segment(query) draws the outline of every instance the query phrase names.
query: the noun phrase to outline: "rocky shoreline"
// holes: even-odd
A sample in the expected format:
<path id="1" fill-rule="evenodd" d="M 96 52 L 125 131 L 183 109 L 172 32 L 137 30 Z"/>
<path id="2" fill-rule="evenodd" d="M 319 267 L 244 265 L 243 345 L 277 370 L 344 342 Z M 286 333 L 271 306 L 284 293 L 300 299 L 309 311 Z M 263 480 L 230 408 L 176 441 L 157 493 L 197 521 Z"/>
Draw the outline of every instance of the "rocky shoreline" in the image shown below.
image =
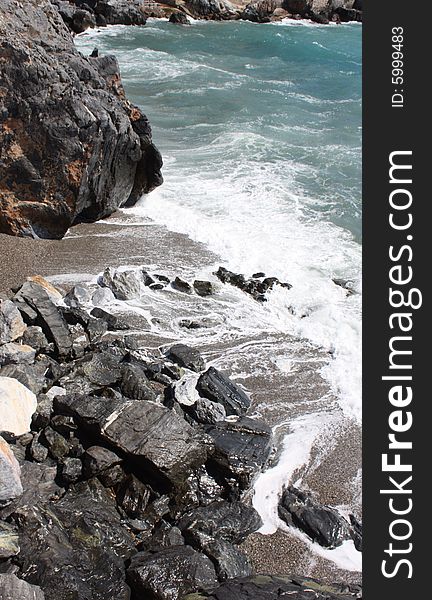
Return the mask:
<path id="1" fill-rule="evenodd" d="M 273 598 L 277 588 L 296 598 L 341 599 L 361 597 L 361 589 L 355 586 L 329 586 L 308 579 L 256 575 L 239 544 L 261 526 L 261 519 L 249 502 L 254 478 L 267 466 L 274 450 L 271 429 L 263 422 L 247 417 L 250 397 L 224 373 L 206 365 L 199 351 L 179 343 L 155 353 L 130 332 L 128 322 L 103 308 L 114 298 L 121 303 L 137 297 L 143 287 L 151 287 L 156 295 L 161 285 L 179 288 L 179 278 L 172 279 L 140 269 L 122 270 L 105 269 L 96 287 L 76 286 L 67 291 L 54 287 L 41 277 L 33 277 L 1 300 L 0 309 L 0 473 L 0 590 L 11 598 L 150 598 L 164 600 L 191 598 Z M 291 487 L 280 501 L 281 516 L 325 546 L 335 547 L 347 539 L 361 540 L 361 526 L 353 520 L 350 525 L 334 509 L 320 505 Z M 182 294 L 212 295 L 211 281 L 182 282 Z"/>

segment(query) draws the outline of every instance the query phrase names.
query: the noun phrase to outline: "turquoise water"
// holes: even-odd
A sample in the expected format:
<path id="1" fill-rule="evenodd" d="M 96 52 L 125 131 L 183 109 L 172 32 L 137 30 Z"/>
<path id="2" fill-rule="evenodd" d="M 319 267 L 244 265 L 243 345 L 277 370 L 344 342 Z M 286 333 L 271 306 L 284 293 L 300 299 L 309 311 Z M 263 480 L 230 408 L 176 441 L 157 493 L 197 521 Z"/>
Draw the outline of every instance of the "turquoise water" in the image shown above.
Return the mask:
<path id="1" fill-rule="evenodd" d="M 148 218 L 209 247 L 227 267 L 249 275 L 262 270 L 294 284 L 288 298 L 275 297 L 268 303 L 280 330 L 299 336 L 331 352 L 333 359 L 325 374 L 348 415 L 360 419 L 361 374 L 360 370 L 361 316 L 361 25 L 323 26 L 293 22 L 260 25 L 244 22 L 193 22 L 189 27 L 175 26 L 163 20 L 150 20 L 144 28 L 116 27 L 88 33 L 76 39 L 80 50 L 88 54 L 96 45 L 101 53 L 114 53 L 118 58 L 128 98 L 142 107 L 152 123 L 154 139 L 164 158 L 164 184 L 132 209 L 135 216 Z M 348 297 L 343 289 L 333 283 L 332 278 L 348 279 L 357 293 Z"/>

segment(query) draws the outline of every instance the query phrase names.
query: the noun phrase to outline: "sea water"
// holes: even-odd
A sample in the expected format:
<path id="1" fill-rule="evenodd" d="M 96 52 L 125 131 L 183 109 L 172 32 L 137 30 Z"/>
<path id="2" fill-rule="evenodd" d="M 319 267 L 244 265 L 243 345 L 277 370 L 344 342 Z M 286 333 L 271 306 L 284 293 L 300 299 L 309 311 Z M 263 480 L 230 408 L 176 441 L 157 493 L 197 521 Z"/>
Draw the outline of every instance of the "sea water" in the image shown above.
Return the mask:
<path id="1" fill-rule="evenodd" d="M 219 326 L 191 335 L 189 342 L 210 347 L 217 340 L 225 355 L 216 361 L 219 367 L 229 366 L 238 380 L 248 371 L 272 381 L 273 396 L 289 376 L 296 377 L 297 365 L 315 363 L 329 390 L 308 396 L 308 381 L 300 386 L 303 403 L 301 412 L 292 398 L 288 414 L 274 402 L 267 404 L 275 430 L 285 427 L 279 463 L 258 480 L 254 502 L 264 520 L 264 533 L 277 528 L 277 496 L 296 470 L 310 458 L 310 451 L 318 436 L 340 418 L 361 424 L 361 25 L 323 26 L 292 21 L 259 25 L 241 21 L 222 23 L 195 21 L 188 26 L 175 26 L 164 20 L 150 20 L 145 27 L 114 27 L 93 31 L 77 38 L 78 49 L 88 55 L 96 45 L 101 54 L 112 53 L 117 56 L 128 98 L 143 109 L 151 122 L 154 141 L 164 157 L 164 184 L 126 212 L 135 224 L 152 222 L 200 243 L 226 267 L 249 277 L 258 270 L 292 284 L 292 290 L 279 288 L 270 294 L 268 303 L 261 306 L 236 289 L 207 309 Z M 261 388 L 258 414 L 264 414 L 264 392 Z M 190 314 L 200 314 L 202 306 L 187 306 Z M 175 303 L 166 302 L 165 311 L 176 311 Z M 348 281 L 349 292 L 333 280 Z M 161 260 L 159 268 L 163 268 L 164 247 L 159 248 Z M 211 270 L 200 275 L 211 277 Z"/>

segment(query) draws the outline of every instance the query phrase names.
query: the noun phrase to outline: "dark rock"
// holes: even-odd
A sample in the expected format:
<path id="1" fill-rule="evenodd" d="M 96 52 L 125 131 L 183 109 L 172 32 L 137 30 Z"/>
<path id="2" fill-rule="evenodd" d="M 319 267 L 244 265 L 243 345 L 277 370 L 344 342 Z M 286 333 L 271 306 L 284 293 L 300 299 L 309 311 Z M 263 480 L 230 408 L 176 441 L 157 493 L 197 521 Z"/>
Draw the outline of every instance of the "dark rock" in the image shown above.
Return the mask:
<path id="1" fill-rule="evenodd" d="M 281 597 L 286 597 L 292 600 L 353 600 L 361 597 L 361 589 L 357 586 L 338 585 L 323 583 L 315 580 L 297 577 L 295 579 L 288 576 L 273 576 L 255 575 L 250 577 L 230 579 L 211 592 L 186 595 L 182 600 L 274 600 Z"/>
<path id="2" fill-rule="evenodd" d="M 302 530 L 314 541 L 325 547 L 332 548 L 339 546 L 346 540 L 350 539 L 350 530 L 349 523 L 335 509 L 321 505 L 313 500 L 312 497 L 300 491 L 291 485 L 283 494 L 279 506 L 279 515 L 286 523 Z"/>
<path id="3" fill-rule="evenodd" d="M 0 232 L 14 235 L 61 238 L 72 224 L 104 218 L 129 201 L 133 191 L 149 191 L 161 183 L 161 158 L 152 142 L 150 125 L 140 109 L 128 103 L 122 87 L 118 63 L 114 57 L 106 56 L 95 58 L 84 57 L 75 49 L 72 37 L 56 6 L 50 2 L 27 1 L 24 8 L 11 0 L 2 0 L 2 40 L 5 45 L 1 56 L 3 124 L 0 135 L 2 151 L 0 206 Z M 143 25 L 147 19 L 139 7 L 129 1 L 99 3 L 98 21 L 103 17 L 105 23 L 132 21 Z M 82 29 L 96 22 L 91 12 L 74 8 L 71 27 Z"/>
<path id="4" fill-rule="evenodd" d="M 48 456 L 48 448 L 40 442 L 41 433 L 38 433 L 33 439 L 30 445 L 29 452 L 30 457 L 36 462 L 41 463 L 47 460 Z"/>
<path id="5" fill-rule="evenodd" d="M 126 476 L 124 471 L 121 465 L 115 465 L 100 473 L 99 472 L 98 478 L 101 482 L 106 488 L 113 488 L 118 486 L 122 483 Z"/>
<path id="6" fill-rule="evenodd" d="M 51 350 L 50 345 L 45 335 L 40 327 L 36 326 L 28 326 L 22 337 L 23 343 L 30 346 L 36 350 L 36 352 L 45 352 Z"/>
<path id="7" fill-rule="evenodd" d="M 53 458 L 57 460 L 62 458 L 68 455 L 70 449 L 69 445 L 64 437 L 50 427 L 46 427 L 43 431 L 43 438 L 45 443 L 48 447 L 49 453 Z"/>
<path id="8" fill-rule="evenodd" d="M 262 524 L 261 518 L 254 508 L 237 501 L 229 502 L 223 500 L 219 500 L 210 504 L 205 507 L 200 507 L 186 514 L 180 521 L 178 525 L 188 543 L 199 544 L 199 535 L 204 534 L 213 538 L 221 539 L 234 544 L 240 544 L 252 533 L 258 530 Z"/>
<path id="9" fill-rule="evenodd" d="M 214 292 L 214 288 L 212 283 L 208 281 L 199 280 L 195 280 L 193 284 L 196 293 L 200 296 L 204 297 L 212 295 Z"/>
<path id="10" fill-rule="evenodd" d="M 188 546 L 177 546 L 168 548 L 155 553 L 147 552 L 137 554 L 133 559 L 128 570 L 128 581 L 135 595 L 144 597 L 148 595 L 157 600 L 181 600 L 187 594 L 193 591 L 209 589 L 215 586 L 217 582 L 215 570 L 210 560 L 205 556 L 197 552 Z"/>
<path id="11" fill-rule="evenodd" d="M 232 544 L 223 540 L 215 540 L 210 537 L 203 534 L 199 538 L 199 549 L 209 557 L 215 567 L 217 576 L 220 581 L 237 577 L 246 577 L 252 574 L 252 566 L 250 561 L 247 556 Z"/>
<path id="12" fill-rule="evenodd" d="M 97 433 L 107 442 L 140 461 L 146 466 L 149 477 L 173 485 L 180 485 L 184 480 L 185 475 L 195 467 L 205 463 L 210 440 L 194 430 L 188 423 L 174 412 L 156 403 L 140 400 L 111 399 L 73 395 L 55 398 L 54 405 L 59 414 L 71 414 L 87 429 Z"/>
<path id="13" fill-rule="evenodd" d="M 38 366 L 40 365 L 22 365 L 10 364 L 0 368 L 0 377 L 7 377 L 16 379 L 23 385 L 36 394 L 40 393 L 46 384 L 46 381 L 43 375 L 45 369 Z"/>
<path id="14" fill-rule="evenodd" d="M 116 384 L 121 379 L 121 367 L 118 359 L 108 352 L 102 352 L 93 355 L 92 359 L 84 364 L 82 368 L 83 372 L 90 382 L 99 386 L 108 386 Z"/>
<path id="15" fill-rule="evenodd" d="M 13 302 L 7 299 L 0 298 L 0 344 L 12 342 L 21 337 L 25 332 L 26 326 L 19 311 Z"/>
<path id="16" fill-rule="evenodd" d="M 78 458 L 64 458 L 61 463 L 61 475 L 62 481 L 66 484 L 70 484 L 75 483 L 81 478 L 82 474 L 82 461 Z"/>
<path id="17" fill-rule="evenodd" d="M 61 415 L 56 415 L 52 417 L 50 424 L 52 428 L 58 432 L 63 436 L 67 438 L 77 430 L 77 426 L 73 418 L 73 417 Z"/>
<path id="18" fill-rule="evenodd" d="M 324 14 L 316 13 L 312 11 L 308 15 L 310 19 L 311 20 L 316 23 L 325 25 L 329 24 L 329 20 L 327 16 Z"/>
<path id="19" fill-rule="evenodd" d="M 129 517 L 134 518 L 142 518 L 149 502 L 151 494 L 151 489 L 140 481 L 131 473 L 121 484 L 117 492 L 117 501 Z"/>
<path id="20" fill-rule="evenodd" d="M 240 18 L 246 20 L 258 23 L 265 23 L 270 21 L 270 17 L 273 13 L 275 9 L 279 8 L 281 5 L 281 1 L 275 0 L 260 0 L 257 2 L 253 2 L 247 5 L 243 12 L 241 13 Z"/>
<path id="21" fill-rule="evenodd" d="M 352 514 L 350 515 L 351 529 L 351 536 L 354 542 L 355 548 L 360 552 L 362 552 L 362 523 Z"/>
<path id="22" fill-rule="evenodd" d="M 64 356 L 68 355 L 72 347 L 72 340 L 66 323 L 63 317 L 55 305 L 50 298 L 47 292 L 42 286 L 35 282 L 26 281 L 15 296 L 23 300 L 36 312 L 42 328 L 48 340 L 53 342 L 59 355 Z"/>
<path id="23" fill-rule="evenodd" d="M 50 422 L 53 409 L 53 399 L 49 397 L 44 394 L 40 394 L 38 398 L 38 403 L 36 411 L 32 417 L 32 427 L 33 431 L 39 431 L 44 428 L 48 426 Z"/>
<path id="24" fill-rule="evenodd" d="M 213 367 L 210 367 L 206 372 L 201 375 L 197 383 L 196 389 L 201 396 L 215 402 L 222 404 L 226 411 L 227 415 L 238 415 L 245 414 L 251 403 L 250 399 L 242 389 L 233 382 L 225 375 Z"/>
<path id="25" fill-rule="evenodd" d="M 122 365 L 121 376 L 120 389 L 123 395 L 131 399 L 144 400 L 156 400 L 157 395 L 150 385 L 149 381 L 141 368 L 136 365 L 130 364 Z"/>
<path id="26" fill-rule="evenodd" d="M 234 477 L 239 483 L 241 489 L 248 489 L 257 475 L 263 470 L 270 456 L 272 449 L 272 432 L 269 426 L 259 421 L 243 417 L 235 421 L 218 422 L 206 428 L 206 432 L 212 437 L 215 445 L 215 451 L 211 459 L 228 479 Z"/>
<path id="27" fill-rule="evenodd" d="M 63 497 L 55 503 L 42 503 L 23 505 L 15 509 L 12 516 L 19 526 L 21 576 L 41 586 L 44 591 L 47 600 L 57 600 L 61 590 L 67 590 L 67 600 L 80 600 L 87 597 L 96 600 L 111 598 L 118 600 L 129 600 L 130 591 L 124 581 L 124 561 L 130 558 L 134 551 L 134 541 L 130 533 L 122 525 L 115 504 L 110 496 L 99 482 L 93 480 L 87 483 L 81 483 L 71 487 Z"/>
<path id="28" fill-rule="evenodd" d="M 258 272 L 254 274 L 253 273 L 252 278 L 256 279 L 265 278 L 265 273 L 263 272 Z"/>
<path id="29" fill-rule="evenodd" d="M 276 277 L 268 277 L 261 280 L 257 277 L 260 273 L 255 274 L 252 278 L 246 279 L 243 275 L 232 272 L 223 267 L 219 267 L 218 271 L 214 273 L 223 283 L 228 283 L 238 288 L 252 296 L 256 300 L 262 302 L 266 301 L 266 293 L 274 288 L 275 284 L 291 290 L 291 284 L 282 282 Z"/>
<path id="30" fill-rule="evenodd" d="M 106 24 L 113 25 L 117 24 L 130 25 L 145 25 L 147 18 L 145 12 L 145 3 L 141 0 L 99 0 L 95 7 L 96 14 L 104 17 Z"/>
<path id="31" fill-rule="evenodd" d="M 335 14 L 337 14 L 341 22 L 351 22 L 353 21 L 358 22 L 362 22 L 362 11 L 353 9 L 349 9 L 344 7 L 340 7 L 335 10 Z"/>
<path id="32" fill-rule="evenodd" d="M 205 367 L 205 363 L 199 351 L 183 344 L 176 344 L 170 348 L 166 354 L 167 357 L 175 363 L 182 367 L 198 372 L 202 371 Z"/>
<path id="33" fill-rule="evenodd" d="M 9 558 L 18 554 L 20 549 L 19 544 L 18 530 L 14 525 L 9 523 L 0 521 L 0 561 L 4 559 Z M 1 585 L 0 588 L 1 591 Z"/>
<path id="34" fill-rule="evenodd" d="M 192 294 L 193 290 L 192 286 L 190 284 L 183 280 L 178 277 L 177 277 L 171 282 L 171 286 L 176 290 L 187 294 Z"/>
<path id="35" fill-rule="evenodd" d="M 180 12 L 175 12 L 170 15 L 169 22 L 174 24 L 189 25 L 189 22 L 186 15 L 184 13 Z"/>
<path id="36" fill-rule="evenodd" d="M 0 574 L 0 597 L 6 600 L 45 600 L 45 596 L 41 588 L 30 584 L 20 579 L 14 574 Z"/>
<path id="37" fill-rule="evenodd" d="M 98 307 L 92 309 L 90 314 L 96 318 L 106 321 L 109 331 L 117 331 L 130 329 L 128 323 L 121 318 L 106 311 Z"/>
<path id="38" fill-rule="evenodd" d="M 103 472 L 113 467 L 122 463 L 122 459 L 112 451 L 103 447 L 97 446 L 92 446 L 86 450 L 82 458 L 84 474 L 90 478 L 99 475 Z"/>
<path id="39" fill-rule="evenodd" d="M 282 7 L 290 13 L 294 14 L 304 15 L 311 10 L 313 4 L 313 0 L 283 0 Z"/>
<path id="40" fill-rule="evenodd" d="M 87 331 L 89 338 L 92 343 L 95 343 L 99 342 L 108 330 L 108 325 L 105 320 L 93 318 L 89 320 L 87 327 Z"/>

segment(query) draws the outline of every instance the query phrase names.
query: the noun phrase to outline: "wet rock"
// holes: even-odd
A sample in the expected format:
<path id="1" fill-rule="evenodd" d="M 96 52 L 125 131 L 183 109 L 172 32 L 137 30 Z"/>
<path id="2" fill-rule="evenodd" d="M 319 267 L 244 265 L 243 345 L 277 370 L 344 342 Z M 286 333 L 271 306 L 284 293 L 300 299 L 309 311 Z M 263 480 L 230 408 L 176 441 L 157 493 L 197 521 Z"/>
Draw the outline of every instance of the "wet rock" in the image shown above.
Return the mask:
<path id="1" fill-rule="evenodd" d="M 335 9 L 335 14 L 339 17 L 341 22 L 351 22 L 353 21 L 358 22 L 362 22 L 362 11 L 360 10 L 351 9 L 343 7 Z"/>
<path id="2" fill-rule="evenodd" d="M 6 299 L 0 298 L 0 344 L 12 342 L 21 337 L 24 333 L 26 329 L 26 326 L 22 318 L 21 314 L 12 301 Z"/>
<path id="3" fill-rule="evenodd" d="M 70 395 L 55 399 L 54 404 L 57 411 L 61 414 L 70 414 L 78 419 L 81 424 L 91 431 L 96 432 L 106 441 L 145 465 L 149 477 L 173 485 L 181 484 L 185 476 L 192 468 L 205 462 L 210 441 L 201 433 L 196 431 L 177 414 L 161 405 L 143 400 L 130 400 Z"/>
<path id="4" fill-rule="evenodd" d="M 194 289 L 196 293 L 200 296 L 204 297 L 212 295 L 214 292 L 214 287 L 212 283 L 208 281 L 200 280 L 195 280 L 193 284 Z"/>
<path id="5" fill-rule="evenodd" d="M 339 546 L 346 540 L 350 539 L 350 530 L 349 523 L 335 509 L 325 506 L 319 504 L 310 496 L 304 493 L 292 486 L 291 486 L 283 492 L 279 507 L 279 516 L 289 525 L 291 525 L 303 531 L 314 541 L 325 547 L 332 548 Z"/>
<path id="6" fill-rule="evenodd" d="M 82 458 L 84 472 L 86 476 L 90 478 L 99 475 L 103 472 L 113 467 L 122 463 L 122 459 L 115 453 L 108 449 L 100 446 L 92 446 L 86 450 Z"/>
<path id="7" fill-rule="evenodd" d="M 0 366 L 11 364 L 33 364 L 35 360 L 36 351 L 30 346 L 13 342 L 8 343 L 0 346 Z"/>
<path id="8" fill-rule="evenodd" d="M 277 277 L 256 277 L 262 273 L 255 274 L 252 278 L 246 279 L 243 275 L 232 272 L 223 267 L 219 267 L 218 271 L 214 274 L 224 283 L 228 283 L 238 288 L 252 296 L 256 301 L 263 302 L 267 300 L 266 293 L 274 288 L 275 285 L 283 287 L 287 289 L 291 289 L 291 284 L 285 282 L 281 282 Z"/>
<path id="9" fill-rule="evenodd" d="M 125 301 L 136 298 L 140 295 L 141 285 L 141 279 L 138 272 L 131 270 L 117 271 L 109 267 L 104 272 L 98 282 L 103 286 L 109 288 L 117 299 Z"/>
<path id="10" fill-rule="evenodd" d="M 18 531 L 16 527 L 12 524 L 6 522 L 0 521 L 0 560 L 4 559 L 9 558 L 18 554 L 20 549 L 19 544 L 19 540 Z M 0 585 L 0 591 L 1 589 L 1 583 Z"/>
<path id="11" fill-rule="evenodd" d="M 0 597 L 6 600 L 45 600 L 45 596 L 40 587 L 28 583 L 19 578 L 14 574 L 0 574 Z"/>
<path id="12" fill-rule="evenodd" d="M 93 480 L 87 483 L 76 484 L 56 503 L 42 503 L 23 505 L 15 509 L 12 518 L 18 523 L 21 549 L 20 558 L 22 578 L 29 578 L 43 588 L 47 600 L 59 599 L 59 590 L 67 590 L 68 600 L 79 600 L 83 598 L 129 600 L 130 591 L 124 581 L 124 561 L 130 558 L 134 551 L 134 542 L 130 533 L 122 525 L 114 502 L 111 497 L 99 482 Z"/>
<path id="13" fill-rule="evenodd" d="M 193 293 L 193 289 L 191 285 L 187 282 L 178 277 L 176 277 L 171 283 L 172 288 L 180 292 L 187 294 L 191 294 Z"/>
<path id="14" fill-rule="evenodd" d="M 225 409 L 227 415 L 238 415 L 245 414 L 251 403 L 250 399 L 243 390 L 225 375 L 213 367 L 210 367 L 207 371 L 200 376 L 196 387 L 199 395 L 210 400 L 221 404 Z"/>
<path id="15" fill-rule="evenodd" d="M 95 307 L 90 314 L 96 318 L 106 321 L 109 331 L 116 331 L 125 330 L 129 329 L 129 325 L 125 320 L 98 307 Z"/>
<path id="16" fill-rule="evenodd" d="M 362 523 L 354 516 L 356 515 L 350 514 L 351 530 L 351 536 L 354 542 L 355 548 L 360 552 L 362 552 Z"/>
<path id="17" fill-rule="evenodd" d="M 140 481 L 135 475 L 131 474 L 121 483 L 117 492 L 117 501 L 129 517 L 136 519 L 142 518 L 149 502 L 151 494 L 151 489 Z"/>
<path id="18" fill-rule="evenodd" d="M 256 575 L 246 578 L 237 578 L 228 580 L 211 592 L 186 595 L 182 600 L 273 600 L 280 597 L 286 597 L 292 600 L 353 600 L 361 597 L 361 590 L 359 586 L 333 585 L 306 578 L 296 577 L 295 579 L 288 576 L 275 576 Z"/>
<path id="19" fill-rule="evenodd" d="M 186 15 L 184 13 L 180 12 L 175 12 L 170 15 L 169 22 L 174 24 L 189 25 L 189 22 Z"/>
<path id="20" fill-rule="evenodd" d="M 131 399 L 144 400 L 156 400 L 157 395 L 150 385 L 150 383 L 143 370 L 139 366 L 131 364 L 122 365 L 121 376 L 120 389 L 123 395 Z"/>
<path id="21" fill-rule="evenodd" d="M 176 344 L 167 351 L 166 356 L 172 361 L 181 367 L 189 369 L 196 372 L 202 371 L 205 367 L 205 363 L 199 351 L 183 344 Z"/>
<path id="22" fill-rule="evenodd" d="M 10 447 L 3 437 L 0 436 L 0 505 L 6 503 L 22 494 L 23 490 L 21 482 L 21 472 L 20 467 Z"/>
<path id="23" fill-rule="evenodd" d="M 98 288 L 93 294 L 91 300 L 92 304 L 96 307 L 105 307 L 112 303 L 116 300 L 114 295 L 110 288 Z"/>
<path id="24" fill-rule="evenodd" d="M 35 394 L 28 389 L 18 381 L 9 377 L 0 376 L 0 431 L 7 431 L 18 435 L 22 435 L 30 430 L 31 418 L 37 407 L 37 400 Z"/>
<path id="25" fill-rule="evenodd" d="M 226 412 L 223 405 L 209 400 L 205 398 L 199 398 L 196 402 L 190 409 L 188 412 L 193 419 L 199 423 L 204 424 L 213 424 L 226 419 Z"/>
<path id="26" fill-rule="evenodd" d="M 254 508 L 237 501 L 229 502 L 223 500 L 219 500 L 212 503 L 205 507 L 200 507 L 186 514 L 180 521 L 178 525 L 188 543 L 199 544 L 200 535 L 204 534 L 212 538 L 219 539 L 235 544 L 240 544 L 252 533 L 258 530 L 262 524 L 261 518 Z"/>
<path id="27" fill-rule="evenodd" d="M 235 421 L 218 422 L 206 428 L 206 431 L 214 441 L 215 451 L 210 461 L 216 464 L 219 470 L 229 479 L 233 477 L 238 481 L 241 489 L 248 489 L 257 475 L 263 470 L 270 456 L 273 447 L 272 438 L 272 432 L 269 426 L 257 420 L 243 417 Z"/>
<path id="28" fill-rule="evenodd" d="M 91 294 L 88 288 L 84 287 L 80 285 L 76 285 L 68 292 L 64 298 L 64 302 L 71 308 L 80 308 L 84 305 L 90 303 L 91 298 Z"/>
<path id="29" fill-rule="evenodd" d="M 63 317 L 55 305 L 50 298 L 47 291 L 40 284 L 30 281 L 25 282 L 16 295 L 16 298 L 23 300 L 37 313 L 39 324 L 42 328 L 48 340 L 53 342 L 57 351 L 60 356 L 66 356 L 70 351 L 72 347 L 72 342 L 67 325 Z"/>
<path id="30" fill-rule="evenodd" d="M 23 343 L 35 349 L 38 353 L 47 351 L 52 349 L 41 327 L 35 326 L 28 326 L 22 337 Z"/>
<path id="31" fill-rule="evenodd" d="M 220 581 L 237 577 L 247 577 L 253 572 L 251 563 L 247 556 L 232 544 L 223 540 L 215 540 L 203 534 L 199 536 L 199 549 L 209 557 L 215 567 L 217 576 Z"/>
<path id="32" fill-rule="evenodd" d="M 149 552 L 139 553 L 134 557 L 128 570 L 128 581 L 135 595 L 148 595 L 157 600 L 181 600 L 187 594 L 193 591 L 209 589 L 215 586 L 217 582 L 215 570 L 210 560 L 205 556 L 197 552 L 188 546 L 176 546 L 171 548 L 167 548 L 154 553 Z"/>

